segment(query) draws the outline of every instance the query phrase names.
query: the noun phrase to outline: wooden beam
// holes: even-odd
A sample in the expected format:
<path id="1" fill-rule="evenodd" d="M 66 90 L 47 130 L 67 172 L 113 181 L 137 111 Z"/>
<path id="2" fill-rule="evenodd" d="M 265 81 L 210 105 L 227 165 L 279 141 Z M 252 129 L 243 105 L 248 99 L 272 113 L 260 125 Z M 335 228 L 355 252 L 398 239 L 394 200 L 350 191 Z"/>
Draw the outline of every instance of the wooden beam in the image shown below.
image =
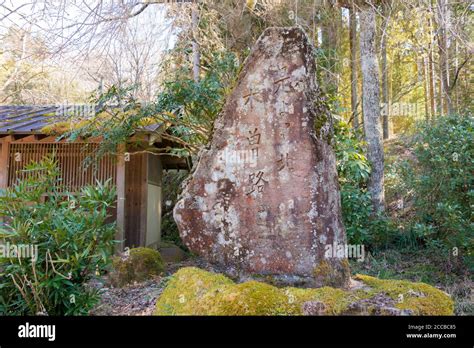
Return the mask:
<path id="1" fill-rule="evenodd" d="M 23 139 L 32 137 L 32 135 L 24 134 L 15 134 L 15 138 L 14 142 L 21 142 Z M 34 139 L 33 141 L 35 141 Z"/>
<path id="2" fill-rule="evenodd" d="M 148 143 L 149 141 L 149 137 L 147 134 L 139 133 L 135 133 L 135 134 L 130 137 L 129 136 L 128 142 L 131 143 L 137 143 L 144 142 Z"/>
<path id="3" fill-rule="evenodd" d="M 45 134 L 35 134 L 36 137 L 38 141 L 39 141 L 49 136 Z"/>
<path id="4" fill-rule="evenodd" d="M 125 148 L 125 144 L 118 145 L 117 166 L 116 168 L 117 172 L 116 178 L 117 194 L 117 215 L 116 226 L 117 224 L 116 240 L 121 241 L 117 245 L 116 252 L 122 252 L 124 247 L 125 227 L 125 187 L 125 166 L 126 164 L 124 156 Z"/>
<path id="5" fill-rule="evenodd" d="M 1 139 L 0 165 L 0 188 L 4 189 L 8 187 L 9 162 L 9 150 L 10 142 L 14 140 L 13 136 L 9 135 Z"/>
<path id="6" fill-rule="evenodd" d="M 39 140 L 37 135 L 29 135 L 19 139 L 18 139 L 13 142 L 18 143 L 24 143 L 37 142 Z"/>
<path id="7" fill-rule="evenodd" d="M 44 138 L 38 141 L 38 142 L 43 143 L 57 143 L 56 139 L 58 138 L 55 136 L 48 136 Z"/>
<path id="8" fill-rule="evenodd" d="M 15 140 L 15 136 L 13 135 L 2 135 L 0 139 L 0 142 L 11 142 Z"/>
<path id="9" fill-rule="evenodd" d="M 164 169 L 185 169 L 189 170 L 192 165 L 192 164 L 188 158 L 172 156 L 161 156 L 162 164 Z"/>

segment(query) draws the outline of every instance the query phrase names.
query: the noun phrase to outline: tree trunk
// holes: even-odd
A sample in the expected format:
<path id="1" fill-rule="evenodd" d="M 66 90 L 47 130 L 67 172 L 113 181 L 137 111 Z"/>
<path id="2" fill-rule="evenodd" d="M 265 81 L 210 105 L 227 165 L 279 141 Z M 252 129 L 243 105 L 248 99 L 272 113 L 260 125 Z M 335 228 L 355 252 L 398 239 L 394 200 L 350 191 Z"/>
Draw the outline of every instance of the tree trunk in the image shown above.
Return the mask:
<path id="1" fill-rule="evenodd" d="M 437 8 L 438 43 L 439 55 L 440 88 L 440 94 L 443 105 L 443 113 L 446 114 L 451 113 L 452 108 L 449 91 L 449 60 L 448 56 L 447 31 L 449 26 L 448 19 L 448 7 L 447 0 L 439 0 Z"/>
<path id="2" fill-rule="evenodd" d="M 359 15 L 360 23 L 360 48 L 362 80 L 363 114 L 365 135 L 368 147 L 368 158 L 372 165 L 372 169 L 369 181 L 369 187 L 375 212 L 383 211 L 385 207 L 384 196 L 384 160 L 382 134 L 380 118 L 380 94 L 379 71 L 376 48 L 376 18 L 374 6 L 365 6 L 361 8 Z"/>
<path id="3" fill-rule="evenodd" d="M 445 107 L 445 101 L 443 97 L 443 90 L 441 74 L 442 74 L 441 69 L 441 64 L 438 64 L 438 78 L 437 80 L 438 84 L 437 88 L 438 88 L 438 97 L 439 102 L 438 107 L 440 117 L 441 116 L 445 115 L 445 111 L 444 113 Z"/>
<path id="4" fill-rule="evenodd" d="M 338 91 L 339 77 L 340 69 L 338 65 L 338 54 L 340 43 L 340 34 L 342 23 L 341 9 L 339 7 L 332 4 L 328 4 L 326 10 L 328 15 L 325 19 L 321 29 L 322 39 L 321 47 L 323 48 L 326 59 L 323 67 L 324 91 L 330 95 L 335 95 Z"/>
<path id="5" fill-rule="evenodd" d="M 433 53 L 432 44 L 430 44 L 429 49 L 428 66 L 429 74 L 428 79 L 429 77 L 429 87 L 430 103 L 431 115 L 432 119 L 434 119 L 436 115 L 436 106 L 435 85 L 435 81 L 434 60 Z"/>
<path id="6" fill-rule="evenodd" d="M 433 21 L 433 15 L 431 3 L 430 3 L 428 8 L 430 13 L 428 21 L 429 30 L 430 36 L 430 40 L 428 49 L 429 77 L 429 92 L 430 96 L 431 116 L 434 120 L 437 114 L 437 103 L 435 83 L 436 83 L 435 74 L 434 50 L 433 48 L 434 44 Z"/>
<path id="7" fill-rule="evenodd" d="M 454 110 L 459 113 L 459 95 L 458 90 L 460 90 L 456 87 L 455 82 L 457 82 L 454 77 L 452 84 L 451 82 L 451 87 L 454 91 Z M 459 70 L 459 55 L 458 44 L 458 40 L 455 40 L 454 54 L 455 58 L 454 65 L 454 70 L 457 75 L 459 73 L 458 68 Z"/>
<path id="8" fill-rule="evenodd" d="M 388 90 L 388 77 L 387 54 L 387 31 L 389 19 L 388 15 L 387 6 L 385 3 L 383 6 L 383 12 L 384 22 L 382 35 L 381 42 L 381 46 L 382 80 L 382 99 L 384 111 L 383 114 L 383 139 L 389 139 L 389 124 L 390 110 Z"/>
<path id="9" fill-rule="evenodd" d="M 193 34 L 192 32 L 193 38 L 192 42 L 193 64 L 193 77 L 195 82 L 199 82 L 200 76 L 200 49 L 199 44 L 197 41 L 198 29 L 199 21 L 199 17 L 198 13 L 199 9 L 197 4 L 193 4 L 192 11 L 192 28 Z"/>
<path id="10" fill-rule="evenodd" d="M 349 10 L 350 34 L 350 53 L 351 75 L 351 112 L 353 127 L 355 129 L 359 128 L 358 110 L 358 85 L 357 62 L 357 33 L 356 12 L 353 1 Z"/>
<path id="11" fill-rule="evenodd" d="M 425 115 L 425 119 L 428 120 L 430 119 L 430 110 L 429 103 L 430 97 L 428 93 L 429 93 L 429 81 L 428 70 L 428 66 L 427 62 L 428 60 L 426 56 L 422 56 L 422 67 L 423 79 L 424 99 Z"/>

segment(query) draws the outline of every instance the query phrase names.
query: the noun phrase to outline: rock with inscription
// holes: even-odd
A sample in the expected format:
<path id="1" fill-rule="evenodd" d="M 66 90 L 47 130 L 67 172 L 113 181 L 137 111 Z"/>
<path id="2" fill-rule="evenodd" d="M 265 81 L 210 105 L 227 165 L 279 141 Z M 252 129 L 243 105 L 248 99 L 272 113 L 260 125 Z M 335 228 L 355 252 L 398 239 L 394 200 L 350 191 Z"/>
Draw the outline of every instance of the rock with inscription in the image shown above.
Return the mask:
<path id="1" fill-rule="evenodd" d="M 349 272 L 346 255 L 328 252 L 328 246 L 345 245 L 345 233 L 341 218 L 340 198 L 334 152 L 332 146 L 332 123 L 330 114 L 319 96 L 315 80 L 316 67 L 312 47 L 303 31 L 298 28 L 269 28 L 260 37 L 246 61 L 237 83 L 215 125 L 214 135 L 208 148 L 204 151 L 174 210 L 174 215 L 182 239 L 191 251 L 222 267 L 226 273 L 244 278 L 254 277 L 279 283 L 307 286 L 348 286 Z"/>

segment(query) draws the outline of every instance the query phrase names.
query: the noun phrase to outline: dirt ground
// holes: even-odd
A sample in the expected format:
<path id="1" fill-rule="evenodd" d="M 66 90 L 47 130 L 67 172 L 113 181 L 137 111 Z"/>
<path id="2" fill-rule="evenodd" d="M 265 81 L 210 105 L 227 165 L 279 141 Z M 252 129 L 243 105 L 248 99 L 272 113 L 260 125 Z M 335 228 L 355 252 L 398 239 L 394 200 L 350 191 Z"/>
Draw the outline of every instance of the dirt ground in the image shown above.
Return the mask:
<path id="1" fill-rule="evenodd" d="M 168 263 L 164 275 L 144 282 L 131 284 L 121 288 L 114 288 L 109 285 L 106 278 L 96 279 L 91 286 L 99 290 L 100 296 L 100 300 L 97 306 L 91 311 L 90 315 L 102 316 L 129 316 L 152 315 L 155 308 L 156 301 L 166 284 L 168 277 L 174 273 L 180 268 L 193 266 L 209 270 L 216 271 L 213 267 L 200 258 L 194 257 L 178 263 Z"/>

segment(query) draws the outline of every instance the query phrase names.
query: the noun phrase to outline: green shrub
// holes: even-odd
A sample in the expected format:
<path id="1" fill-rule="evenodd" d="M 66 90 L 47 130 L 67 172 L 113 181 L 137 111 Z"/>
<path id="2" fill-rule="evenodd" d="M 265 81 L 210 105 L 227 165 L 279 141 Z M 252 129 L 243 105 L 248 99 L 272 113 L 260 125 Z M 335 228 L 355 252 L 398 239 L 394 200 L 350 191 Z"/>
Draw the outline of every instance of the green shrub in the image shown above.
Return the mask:
<path id="1" fill-rule="evenodd" d="M 113 285 L 120 287 L 133 282 L 140 282 L 149 279 L 154 276 L 161 274 L 164 270 L 164 264 L 161 256 L 159 252 L 150 248 L 141 247 L 137 248 L 133 248 L 124 253 L 122 256 L 113 258 L 113 270 L 110 275 L 110 278 Z"/>
<path id="2" fill-rule="evenodd" d="M 416 119 L 412 116 L 393 116 L 392 118 L 391 116 L 392 129 L 392 133 L 395 134 L 410 134 L 415 130 L 416 126 Z"/>
<path id="3" fill-rule="evenodd" d="M 25 179 L 0 193 L 0 216 L 4 217 L 5 222 L 0 226 L 0 238 L 5 246 L 29 246 L 36 250 L 35 257 L 24 258 L 16 257 L 12 254 L 1 260 L 0 271 L 1 275 L 0 292 L 0 313 L 4 315 L 33 315 L 40 313 L 51 315 L 78 315 L 87 314 L 98 298 L 96 293 L 84 284 L 95 275 L 103 271 L 108 265 L 114 244 L 115 224 L 105 223 L 108 216 L 107 211 L 115 200 L 115 191 L 109 181 L 94 187 L 85 187 L 76 196 L 60 189 L 60 172 L 52 156 L 44 158 L 41 162 L 27 165 L 24 170 L 27 175 Z"/>
<path id="4" fill-rule="evenodd" d="M 235 83 L 239 67 L 236 56 L 229 52 L 213 53 L 208 68 L 199 81 L 195 82 L 192 78 L 190 67 L 182 66 L 174 72 L 164 84 L 162 91 L 157 96 L 155 102 L 150 105 L 151 114 L 158 115 L 158 120 L 172 125 L 169 130 L 171 134 L 188 143 L 195 145 L 199 148 L 208 142 L 212 133 L 214 121 L 222 109 L 226 97 Z"/>
<path id="5" fill-rule="evenodd" d="M 349 125 L 343 121 L 335 122 L 335 150 L 337 162 L 337 169 L 341 193 L 342 215 L 347 234 L 348 242 L 352 244 L 364 244 L 368 246 L 375 245 L 385 244 L 390 240 L 394 230 L 389 219 L 383 215 L 374 216 L 370 194 L 367 189 L 367 183 L 370 172 L 370 166 L 365 154 L 365 146 L 364 142 L 360 140 L 360 135 L 353 131 Z"/>
<path id="6" fill-rule="evenodd" d="M 187 250 L 186 246 L 183 243 L 179 235 L 179 231 L 173 216 L 173 210 L 181 190 L 183 182 L 190 173 L 186 171 L 168 171 L 163 174 L 162 185 L 162 199 L 163 203 L 161 227 L 162 235 L 161 234 L 162 241 L 166 241 L 171 242 L 176 245 L 185 250 Z"/>
<path id="7" fill-rule="evenodd" d="M 420 124 L 417 132 L 410 144 L 416 157 L 416 161 L 410 163 L 409 170 L 405 170 L 403 179 L 407 184 L 408 190 L 413 192 L 415 216 L 413 223 L 410 227 L 421 242 L 439 241 L 448 248 L 456 247 L 466 255 L 472 251 L 474 231 L 474 119 L 471 115 L 451 115 Z"/>

